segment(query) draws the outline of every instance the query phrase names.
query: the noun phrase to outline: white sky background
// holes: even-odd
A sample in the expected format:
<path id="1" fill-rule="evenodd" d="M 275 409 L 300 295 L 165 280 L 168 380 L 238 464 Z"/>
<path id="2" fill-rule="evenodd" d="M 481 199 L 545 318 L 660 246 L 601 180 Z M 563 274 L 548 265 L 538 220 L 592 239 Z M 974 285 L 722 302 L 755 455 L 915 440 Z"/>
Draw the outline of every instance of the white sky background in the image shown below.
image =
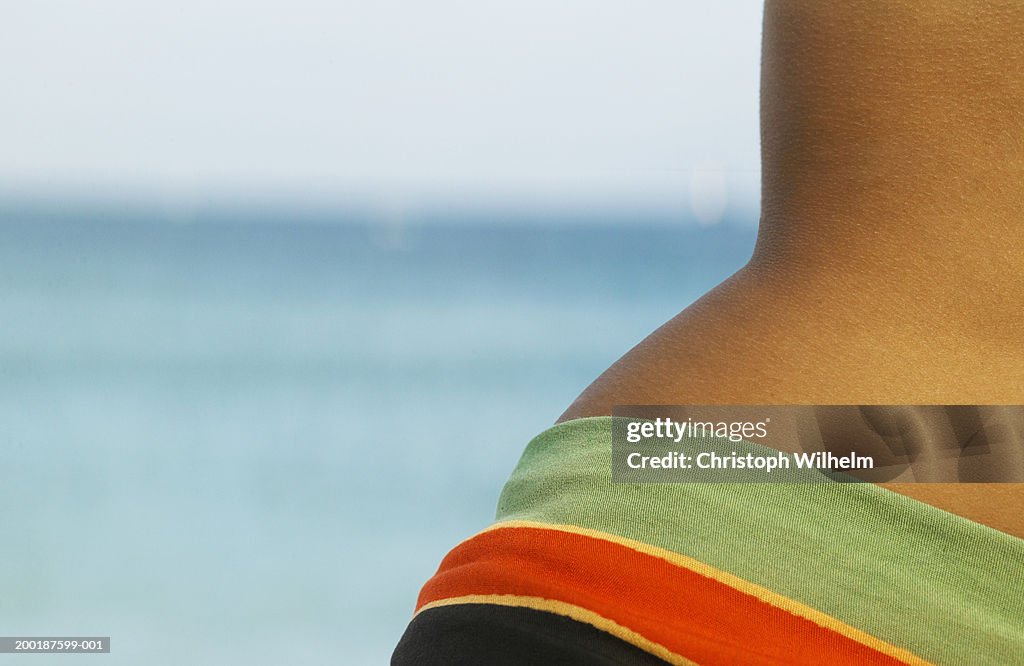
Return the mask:
<path id="1" fill-rule="evenodd" d="M 184 196 L 251 193 L 395 203 L 533 202 L 668 205 L 689 201 L 698 211 L 709 195 L 712 215 L 723 193 L 757 202 L 757 101 L 761 2 L 753 0 L 407 0 L 317 1 L 307 0 L 94 0 L 33 0 L 5 4 L 0 20 L 0 184 L 9 191 L 176 192 Z"/>

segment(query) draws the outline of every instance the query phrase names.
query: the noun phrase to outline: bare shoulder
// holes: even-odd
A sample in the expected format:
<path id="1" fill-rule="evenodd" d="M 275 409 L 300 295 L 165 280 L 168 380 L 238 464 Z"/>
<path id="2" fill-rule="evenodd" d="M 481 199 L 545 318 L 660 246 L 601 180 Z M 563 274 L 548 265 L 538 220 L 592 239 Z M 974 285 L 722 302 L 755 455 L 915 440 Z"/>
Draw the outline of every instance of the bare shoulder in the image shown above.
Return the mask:
<path id="1" fill-rule="evenodd" d="M 902 318 L 882 307 L 864 308 L 827 293 L 802 291 L 799 286 L 782 284 L 747 267 L 668 322 L 634 347 L 587 387 L 558 421 L 611 414 L 616 405 L 666 404 L 838 404 L 1018 404 L 1024 392 L 1018 372 L 992 352 L 973 358 L 956 338 L 927 335 L 907 317 Z M 1019 537 L 1024 537 L 1024 484 L 892 484 L 892 490 Z"/>
<path id="2" fill-rule="evenodd" d="M 916 316 L 904 302 L 887 302 L 885 294 L 835 282 L 824 286 L 797 276 L 778 276 L 750 264 L 642 340 L 587 387 L 559 420 L 609 414 L 617 404 L 1018 404 L 1024 394 L 1024 358 L 1015 345 L 987 345 L 974 335 L 992 338 L 991 331 L 951 330 L 950 323 Z M 920 306 L 923 313 L 931 308 L 925 303 Z"/>

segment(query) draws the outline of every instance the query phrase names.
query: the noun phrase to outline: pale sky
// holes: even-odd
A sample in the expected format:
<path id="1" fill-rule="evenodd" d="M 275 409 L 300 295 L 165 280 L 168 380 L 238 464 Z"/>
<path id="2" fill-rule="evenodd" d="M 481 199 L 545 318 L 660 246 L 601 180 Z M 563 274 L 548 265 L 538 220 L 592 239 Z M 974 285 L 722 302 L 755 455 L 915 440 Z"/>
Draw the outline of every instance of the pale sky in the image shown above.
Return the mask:
<path id="1" fill-rule="evenodd" d="M 721 190 L 731 197 L 757 197 L 757 97 L 761 1 L 747 0 L 406 0 L 245 0 L 33 0 L 6 4 L 0 22 L 0 178 L 7 189 L 204 192 L 277 192 L 337 199 L 571 201 L 670 202 Z"/>

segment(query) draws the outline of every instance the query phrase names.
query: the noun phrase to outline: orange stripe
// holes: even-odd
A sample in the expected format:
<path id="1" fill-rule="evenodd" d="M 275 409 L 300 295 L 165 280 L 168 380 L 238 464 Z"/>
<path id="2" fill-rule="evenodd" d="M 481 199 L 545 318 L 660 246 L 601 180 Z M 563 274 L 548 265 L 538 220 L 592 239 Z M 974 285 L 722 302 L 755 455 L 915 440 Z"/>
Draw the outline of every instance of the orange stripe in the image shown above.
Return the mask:
<path id="1" fill-rule="evenodd" d="M 934 666 L 906 649 L 899 648 L 862 630 L 856 628 L 812 607 L 687 556 L 642 542 L 584 527 L 526 521 L 503 521 L 487 528 L 487 530 L 504 529 L 512 527 L 522 527 L 558 530 L 609 541 L 668 561 L 673 564 L 683 567 L 752 596 L 764 602 L 785 610 L 845 636 L 905 663 L 915 666 Z"/>
<path id="2" fill-rule="evenodd" d="M 584 608 L 669 650 L 704 665 L 801 663 L 816 664 L 898 664 L 907 663 L 704 575 L 655 556 L 607 540 L 562 530 L 527 527 L 512 527 L 485 531 L 455 548 L 443 561 L 438 572 L 422 589 L 417 608 L 445 599 L 475 595 L 511 595 L 548 599 Z"/>

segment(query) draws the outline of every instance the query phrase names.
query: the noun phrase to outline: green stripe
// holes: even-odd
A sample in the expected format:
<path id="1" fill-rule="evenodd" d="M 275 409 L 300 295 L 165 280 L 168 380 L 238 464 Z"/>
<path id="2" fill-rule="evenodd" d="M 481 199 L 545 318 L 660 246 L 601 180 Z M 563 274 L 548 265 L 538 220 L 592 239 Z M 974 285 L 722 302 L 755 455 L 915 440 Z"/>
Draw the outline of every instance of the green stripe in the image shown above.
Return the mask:
<path id="1" fill-rule="evenodd" d="M 574 525 L 615 534 L 686 555 L 811 606 L 893 644 L 940 664 L 1011 664 L 1024 660 L 1024 541 L 871 484 L 830 482 L 813 484 L 616 484 L 611 481 L 611 417 L 595 417 L 558 424 L 531 441 L 499 500 L 497 521 L 521 520 Z M 728 442 L 728 451 L 764 453 L 770 450 L 754 444 Z"/>

